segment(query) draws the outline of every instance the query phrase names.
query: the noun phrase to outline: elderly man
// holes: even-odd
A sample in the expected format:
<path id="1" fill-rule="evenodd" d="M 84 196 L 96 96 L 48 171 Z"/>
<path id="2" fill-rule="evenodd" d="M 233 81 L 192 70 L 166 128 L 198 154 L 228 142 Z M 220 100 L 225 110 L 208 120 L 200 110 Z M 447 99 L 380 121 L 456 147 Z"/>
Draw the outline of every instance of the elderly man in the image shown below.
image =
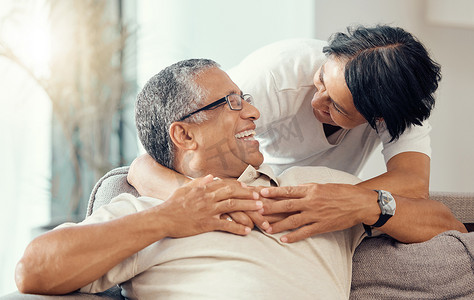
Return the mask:
<path id="1" fill-rule="evenodd" d="M 376 192 L 352 185 L 360 181 L 350 174 L 321 167 L 293 167 L 276 178 L 270 167 L 260 166 L 264 158 L 259 151 L 259 144 L 254 138 L 255 120 L 259 118 L 259 112 L 250 102 L 252 96 L 244 94 L 214 62 L 209 60 L 188 60 L 170 66 L 152 78 L 139 94 L 136 106 L 136 121 L 140 138 L 146 150 L 156 161 L 192 178 L 201 177 L 179 189 L 166 201 L 146 197 L 136 198 L 127 194 L 120 195 L 109 204 L 101 208 L 80 224 L 66 224 L 34 240 L 27 249 L 17 268 L 17 283 L 20 291 L 38 293 L 64 293 L 79 289 L 88 292 L 97 292 L 105 290 L 116 284 L 121 284 L 124 296 L 131 299 L 215 299 L 219 298 L 248 299 L 288 299 L 348 299 L 350 290 L 352 257 L 355 248 L 365 235 L 361 222 L 367 222 L 362 215 L 349 229 L 320 234 L 293 244 L 283 244 L 280 239 L 283 233 L 273 235 L 258 229 L 251 230 L 224 217 L 228 213 L 238 210 L 256 214 L 257 224 L 268 232 L 269 224 L 261 214 L 265 212 L 255 190 L 245 186 L 283 186 L 316 182 L 344 182 L 336 187 L 343 193 L 350 193 L 363 203 L 378 196 Z M 460 229 L 462 225 L 444 207 L 446 225 L 435 230 Z M 336 184 L 319 184 L 320 189 L 335 188 Z M 225 179 L 238 177 L 240 182 Z M 208 174 L 221 178 L 213 180 Z M 443 206 L 433 201 L 433 206 Z"/>

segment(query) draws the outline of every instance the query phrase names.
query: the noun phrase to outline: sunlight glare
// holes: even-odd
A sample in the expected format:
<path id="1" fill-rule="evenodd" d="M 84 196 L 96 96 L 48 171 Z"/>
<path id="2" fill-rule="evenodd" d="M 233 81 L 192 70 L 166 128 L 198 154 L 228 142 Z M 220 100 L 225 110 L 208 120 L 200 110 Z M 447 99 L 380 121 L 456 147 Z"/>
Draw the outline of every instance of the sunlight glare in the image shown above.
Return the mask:
<path id="1" fill-rule="evenodd" d="M 12 9 L 10 14 L 4 15 L 5 20 L 4 27 L 2 31 L 4 41 L 14 52 L 25 65 L 30 68 L 34 75 L 39 78 L 49 78 L 49 65 L 51 58 L 51 43 L 50 24 L 48 18 L 48 6 L 45 1 L 32 1 L 28 6 L 23 3 L 10 3 Z M 15 10 L 15 6 L 21 8 Z"/>
<path id="2" fill-rule="evenodd" d="M 31 27 L 29 42 L 25 47 L 26 51 L 26 56 L 30 58 L 30 63 L 36 76 L 46 78 L 44 77 L 49 77 L 49 65 L 51 57 L 51 43 L 48 24 L 44 21 L 44 19 L 42 23 L 41 20 L 37 20 L 37 21 L 30 25 Z"/>

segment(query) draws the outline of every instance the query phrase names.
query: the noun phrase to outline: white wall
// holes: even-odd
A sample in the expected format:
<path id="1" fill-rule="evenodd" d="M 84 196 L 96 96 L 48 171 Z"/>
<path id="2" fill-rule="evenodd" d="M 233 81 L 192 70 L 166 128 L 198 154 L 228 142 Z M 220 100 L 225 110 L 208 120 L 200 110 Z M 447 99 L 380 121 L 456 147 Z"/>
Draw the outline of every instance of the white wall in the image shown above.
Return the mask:
<path id="1" fill-rule="evenodd" d="M 315 8 L 313 0 L 298 0 L 296 6 L 294 1 L 278 0 L 247 0 L 233 1 L 211 0 L 143 0 L 138 3 L 139 39 L 138 44 L 138 63 L 139 85 L 141 86 L 152 76 L 165 67 L 179 60 L 190 58 L 210 58 L 220 63 L 224 70 L 235 65 L 250 52 L 262 46 L 281 39 L 297 37 L 314 37 L 314 14 Z"/>
<path id="2" fill-rule="evenodd" d="M 427 47 L 435 58 L 442 66 L 443 78 L 439 88 L 436 107 L 431 117 L 432 131 L 432 144 L 433 152 L 431 168 L 431 190 L 458 191 L 470 192 L 474 191 L 474 163 L 471 157 L 474 152 L 474 134 L 472 133 L 474 104 L 471 88 L 474 84 L 474 60 L 472 56 L 474 52 L 474 27 L 466 26 L 457 28 L 442 24 L 435 24 L 428 20 L 427 13 L 430 5 L 437 5 L 433 0 L 341 0 L 335 1 L 315 0 L 316 10 L 316 38 L 327 39 L 332 32 L 344 30 L 347 25 L 358 23 L 367 24 L 384 23 L 402 27 L 416 35 Z M 378 152 L 372 158 L 364 172 L 364 178 L 378 174 L 384 170 L 383 158 Z M 451 3 L 462 12 L 463 1 L 456 1 Z M 436 16 L 430 15 L 430 20 L 436 19 Z M 466 9 L 472 9 L 472 5 L 468 5 Z"/>
<path id="3" fill-rule="evenodd" d="M 474 28 L 469 30 L 458 28 L 430 27 L 426 34 L 432 45 L 432 49 L 442 66 L 443 78 L 437 102 L 437 107 L 433 115 L 432 122 L 434 129 L 432 137 L 433 156 L 431 185 L 433 189 L 453 191 L 474 191 L 474 133 L 472 132 L 474 123 L 474 99 L 472 91 L 474 84 L 474 61 L 472 57 L 474 50 Z"/>

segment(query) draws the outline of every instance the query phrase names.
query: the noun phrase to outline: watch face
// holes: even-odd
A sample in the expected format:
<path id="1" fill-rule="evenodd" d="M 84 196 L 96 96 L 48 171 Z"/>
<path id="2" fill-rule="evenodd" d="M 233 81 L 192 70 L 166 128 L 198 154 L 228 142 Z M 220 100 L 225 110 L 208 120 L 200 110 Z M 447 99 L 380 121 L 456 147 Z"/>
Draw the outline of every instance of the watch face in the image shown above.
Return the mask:
<path id="1" fill-rule="evenodd" d="M 386 193 L 382 193 L 381 201 L 383 202 L 383 205 L 388 205 L 391 199 L 389 198 L 388 197 Z"/>
<path id="2" fill-rule="evenodd" d="M 396 204 L 395 200 L 393 197 L 389 192 L 385 191 L 380 191 L 379 194 L 379 202 L 380 200 L 382 214 L 389 215 L 393 215 L 395 214 Z"/>

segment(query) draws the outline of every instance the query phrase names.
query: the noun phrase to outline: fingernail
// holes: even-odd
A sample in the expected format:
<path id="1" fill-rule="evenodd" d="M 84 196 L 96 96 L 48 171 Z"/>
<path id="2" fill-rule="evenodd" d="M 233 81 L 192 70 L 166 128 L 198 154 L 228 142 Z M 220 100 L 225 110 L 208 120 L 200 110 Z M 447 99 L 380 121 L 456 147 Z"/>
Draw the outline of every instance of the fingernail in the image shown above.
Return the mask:
<path id="1" fill-rule="evenodd" d="M 269 225 L 270 224 L 266 221 L 264 221 L 261 226 L 263 229 L 268 229 Z"/>
<path id="2" fill-rule="evenodd" d="M 245 227 L 245 234 L 247 234 L 251 232 L 251 229 L 249 227 Z"/>
<path id="3" fill-rule="evenodd" d="M 259 199 L 259 194 L 257 192 L 253 192 L 253 195 L 254 199 Z"/>
<path id="4" fill-rule="evenodd" d="M 272 234 L 272 227 L 271 226 L 267 228 L 266 231 L 266 232 L 270 234 L 271 232 Z"/>
<path id="5" fill-rule="evenodd" d="M 269 190 L 265 188 L 261 190 L 260 193 L 262 196 L 267 196 L 269 194 Z"/>
<path id="6" fill-rule="evenodd" d="M 245 188 L 248 187 L 246 183 L 242 182 L 241 181 L 241 186 Z"/>
<path id="7" fill-rule="evenodd" d="M 282 236 L 280 240 L 282 241 L 280 242 L 286 243 L 288 240 L 288 238 L 284 236 L 283 237 Z"/>
<path id="8" fill-rule="evenodd" d="M 212 182 L 213 178 L 213 175 L 209 174 L 210 175 L 206 175 L 204 178 L 203 182 L 207 184 L 208 183 Z"/>
<path id="9" fill-rule="evenodd" d="M 257 211 L 257 212 L 262 215 L 264 212 L 264 208 L 262 208 Z"/>
<path id="10" fill-rule="evenodd" d="M 257 207 L 262 208 L 263 206 L 263 202 L 261 201 L 256 201 L 256 203 Z"/>

